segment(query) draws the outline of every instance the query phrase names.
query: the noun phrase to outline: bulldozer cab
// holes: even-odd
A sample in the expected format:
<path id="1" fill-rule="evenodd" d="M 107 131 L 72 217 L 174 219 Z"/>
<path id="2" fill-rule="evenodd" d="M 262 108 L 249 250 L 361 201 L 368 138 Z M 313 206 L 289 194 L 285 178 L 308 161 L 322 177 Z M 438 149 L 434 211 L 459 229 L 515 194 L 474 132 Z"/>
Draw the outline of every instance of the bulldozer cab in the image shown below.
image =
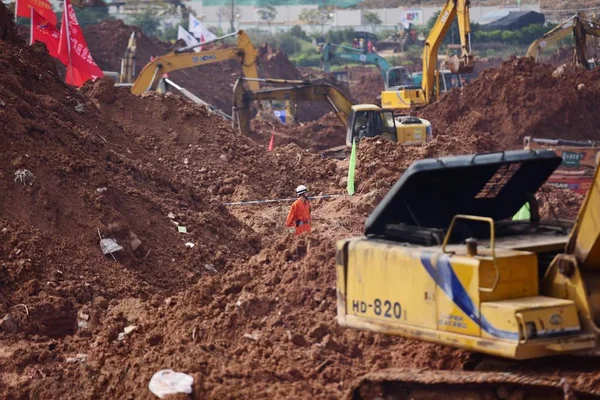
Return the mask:
<path id="1" fill-rule="evenodd" d="M 387 139 L 393 141 L 397 141 L 395 122 L 393 112 L 385 110 L 373 105 L 353 106 L 350 116 L 347 133 L 347 142 L 352 143 L 355 139 L 359 140 L 366 137 L 382 136 Z"/>

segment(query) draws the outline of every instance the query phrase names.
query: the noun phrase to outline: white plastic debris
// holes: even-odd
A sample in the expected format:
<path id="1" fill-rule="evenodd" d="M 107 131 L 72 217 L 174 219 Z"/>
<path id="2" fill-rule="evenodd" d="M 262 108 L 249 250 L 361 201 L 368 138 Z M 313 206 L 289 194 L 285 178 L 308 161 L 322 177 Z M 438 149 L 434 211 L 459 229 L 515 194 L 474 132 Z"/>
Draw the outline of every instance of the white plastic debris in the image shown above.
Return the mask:
<path id="1" fill-rule="evenodd" d="M 184 164 L 187 165 L 188 165 L 189 161 L 188 158 L 184 158 Z"/>
<path id="2" fill-rule="evenodd" d="M 170 369 L 165 369 L 154 374 L 151 379 L 148 386 L 149 390 L 158 397 L 162 399 L 168 395 L 180 393 L 190 394 L 192 393 L 193 377 L 184 373 L 176 372 Z"/>
<path id="3" fill-rule="evenodd" d="M 187 233 L 187 228 L 184 226 L 178 226 L 177 229 L 178 227 L 178 232 L 181 233 Z"/>
<path id="4" fill-rule="evenodd" d="M 32 172 L 26 169 L 20 169 L 16 171 L 15 170 L 15 175 L 14 182 L 19 182 L 23 183 L 24 187 L 28 182 L 31 186 L 33 184 L 34 176 Z"/>
<path id="5" fill-rule="evenodd" d="M 258 341 L 260 339 L 261 333 L 258 331 L 254 331 L 251 333 L 245 333 L 243 336 L 243 337 L 254 341 Z"/>
<path id="6" fill-rule="evenodd" d="M 100 241 L 100 247 L 104 255 L 110 254 L 123 250 L 123 247 L 119 245 L 116 241 L 110 238 L 105 238 Z"/>
<path id="7" fill-rule="evenodd" d="M 69 357 L 66 359 L 66 363 L 80 363 L 85 364 L 87 361 L 87 355 L 82 353 L 78 353 L 75 357 Z"/>
<path id="8" fill-rule="evenodd" d="M 122 341 L 129 334 L 137 329 L 137 326 L 133 325 L 131 325 L 124 328 L 124 331 L 119 333 L 118 336 L 117 340 Z"/>
<path id="9" fill-rule="evenodd" d="M 99 193 L 101 193 L 107 191 L 107 187 L 100 187 L 95 190 Z"/>
<path id="10" fill-rule="evenodd" d="M 175 215 L 171 212 L 169 212 L 167 216 L 169 219 L 174 219 L 175 217 Z"/>
<path id="11" fill-rule="evenodd" d="M 185 242 L 185 246 L 189 248 L 193 248 L 195 245 L 195 244 L 191 242 L 187 242 L 186 244 Z"/>
<path id="12" fill-rule="evenodd" d="M 82 113 L 84 113 L 85 109 L 85 107 L 83 103 L 78 103 L 75 107 L 75 111 L 81 114 Z"/>

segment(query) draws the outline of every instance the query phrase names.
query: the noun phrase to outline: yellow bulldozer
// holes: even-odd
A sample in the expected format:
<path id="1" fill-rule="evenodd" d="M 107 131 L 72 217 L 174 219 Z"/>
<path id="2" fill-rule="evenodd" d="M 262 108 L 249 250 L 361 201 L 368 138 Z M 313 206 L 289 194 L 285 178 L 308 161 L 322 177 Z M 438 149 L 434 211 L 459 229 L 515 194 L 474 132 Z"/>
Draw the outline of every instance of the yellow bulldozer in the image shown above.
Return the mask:
<path id="1" fill-rule="evenodd" d="M 420 160 L 411 165 L 367 219 L 364 236 L 338 241 L 336 258 L 337 288 L 337 320 L 341 326 L 394 335 L 446 345 L 513 360 L 521 360 L 562 355 L 592 355 L 598 345 L 600 317 L 600 177 L 597 170 L 576 222 L 541 220 L 535 194 L 561 163 L 562 158 L 549 149 L 511 151 Z M 436 372 L 417 374 L 401 371 L 381 371 L 363 377 L 355 388 L 355 398 L 399 398 L 540 399 L 565 398 L 558 381 L 530 378 L 502 373 Z M 511 219 L 526 202 L 530 205 L 531 217 L 525 221 Z M 600 387 L 571 398 L 598 398 Z M 512 393 L 525 388 L 525 392 L 515 398 Z M 497 395 L 502 387 L 505 395 Z"/>

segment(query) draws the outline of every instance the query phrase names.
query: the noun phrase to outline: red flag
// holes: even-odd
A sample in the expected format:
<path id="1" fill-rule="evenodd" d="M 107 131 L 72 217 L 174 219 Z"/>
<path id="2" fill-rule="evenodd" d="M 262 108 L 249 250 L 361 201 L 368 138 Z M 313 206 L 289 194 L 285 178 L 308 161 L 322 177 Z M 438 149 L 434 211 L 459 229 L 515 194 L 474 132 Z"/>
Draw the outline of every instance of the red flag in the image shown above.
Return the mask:
<path id="1" fill-rule="evenodd" d="M 62 63 L 66 65 L 68 60 L 64 56 L 60 56 L 58 52 L 60 35 L 58 29 L 47 20 L 39 14 L 33 7 L 31 10 L 31 45 L 37 41 L 41 42 L 45 44 L 51 56 L 59 59 Z"/>
<path id="2" fill-rule="evenodd" d="M 56 14 L 55 14 L 49 1 L 47 0 L 17 0 L 16 9 L 16 15 L 21 17 L 30 18 L 31 16 L 31 9 L 33 9 L 39 13 L 42 17 L 48 21 L 53 25 L 56 26 L 57 22 Z"/>
<path id="3" fill-rule="evenodd" d="M 274 138 L 275 132 L 273 131 L 271 136 L 268 148 L 268 151 L 272 151 L 273 150 Z"/>
<path id="4" fill-rule="evenodd" d="M 103 77 L 103 73 L 94 61 L 90 53 L 81 29 L 79 25 L 73 8 L 69 0 L 65 0 L 60 34 L 58 54 L 62 57 L 66 57 L 68 64 L 66 83 L 76 86 L 81 86 L 88 80 Z"/>

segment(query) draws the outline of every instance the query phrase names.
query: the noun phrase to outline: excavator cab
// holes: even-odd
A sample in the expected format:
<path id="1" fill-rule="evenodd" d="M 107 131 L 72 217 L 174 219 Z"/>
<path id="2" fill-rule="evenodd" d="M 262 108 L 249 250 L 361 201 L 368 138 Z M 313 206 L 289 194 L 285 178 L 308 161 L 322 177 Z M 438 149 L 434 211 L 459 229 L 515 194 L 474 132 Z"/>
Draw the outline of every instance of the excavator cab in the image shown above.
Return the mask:
<path id="1" fill-rule="evenodd" d="M 394 117 L 392 111 L 386 111 L 374 105 L 361 105 L 352 107 L 352 111 L 350 115 L 347 134 L 348 141 L 352 143 L 355 139 L 359 140 L 366 137 L 382 136 L 389 140 L 396 141 Z"/>
<path id="2" fill-rule="evenodd" d="M 359 140 L 366 137 L 373 137 L 380 136 L 390 141 L 403 143 L 405 145 L 417 145 L 432 139 L 431 125 L 429 121 L 420 118 L 408 116 L 395 116 L 392 110 L 386 110 L 374 105 L 366 105 L 356 105 L 352 107 L 347 128 L 347 144 L 350 146 L 354 140 Z"/>

